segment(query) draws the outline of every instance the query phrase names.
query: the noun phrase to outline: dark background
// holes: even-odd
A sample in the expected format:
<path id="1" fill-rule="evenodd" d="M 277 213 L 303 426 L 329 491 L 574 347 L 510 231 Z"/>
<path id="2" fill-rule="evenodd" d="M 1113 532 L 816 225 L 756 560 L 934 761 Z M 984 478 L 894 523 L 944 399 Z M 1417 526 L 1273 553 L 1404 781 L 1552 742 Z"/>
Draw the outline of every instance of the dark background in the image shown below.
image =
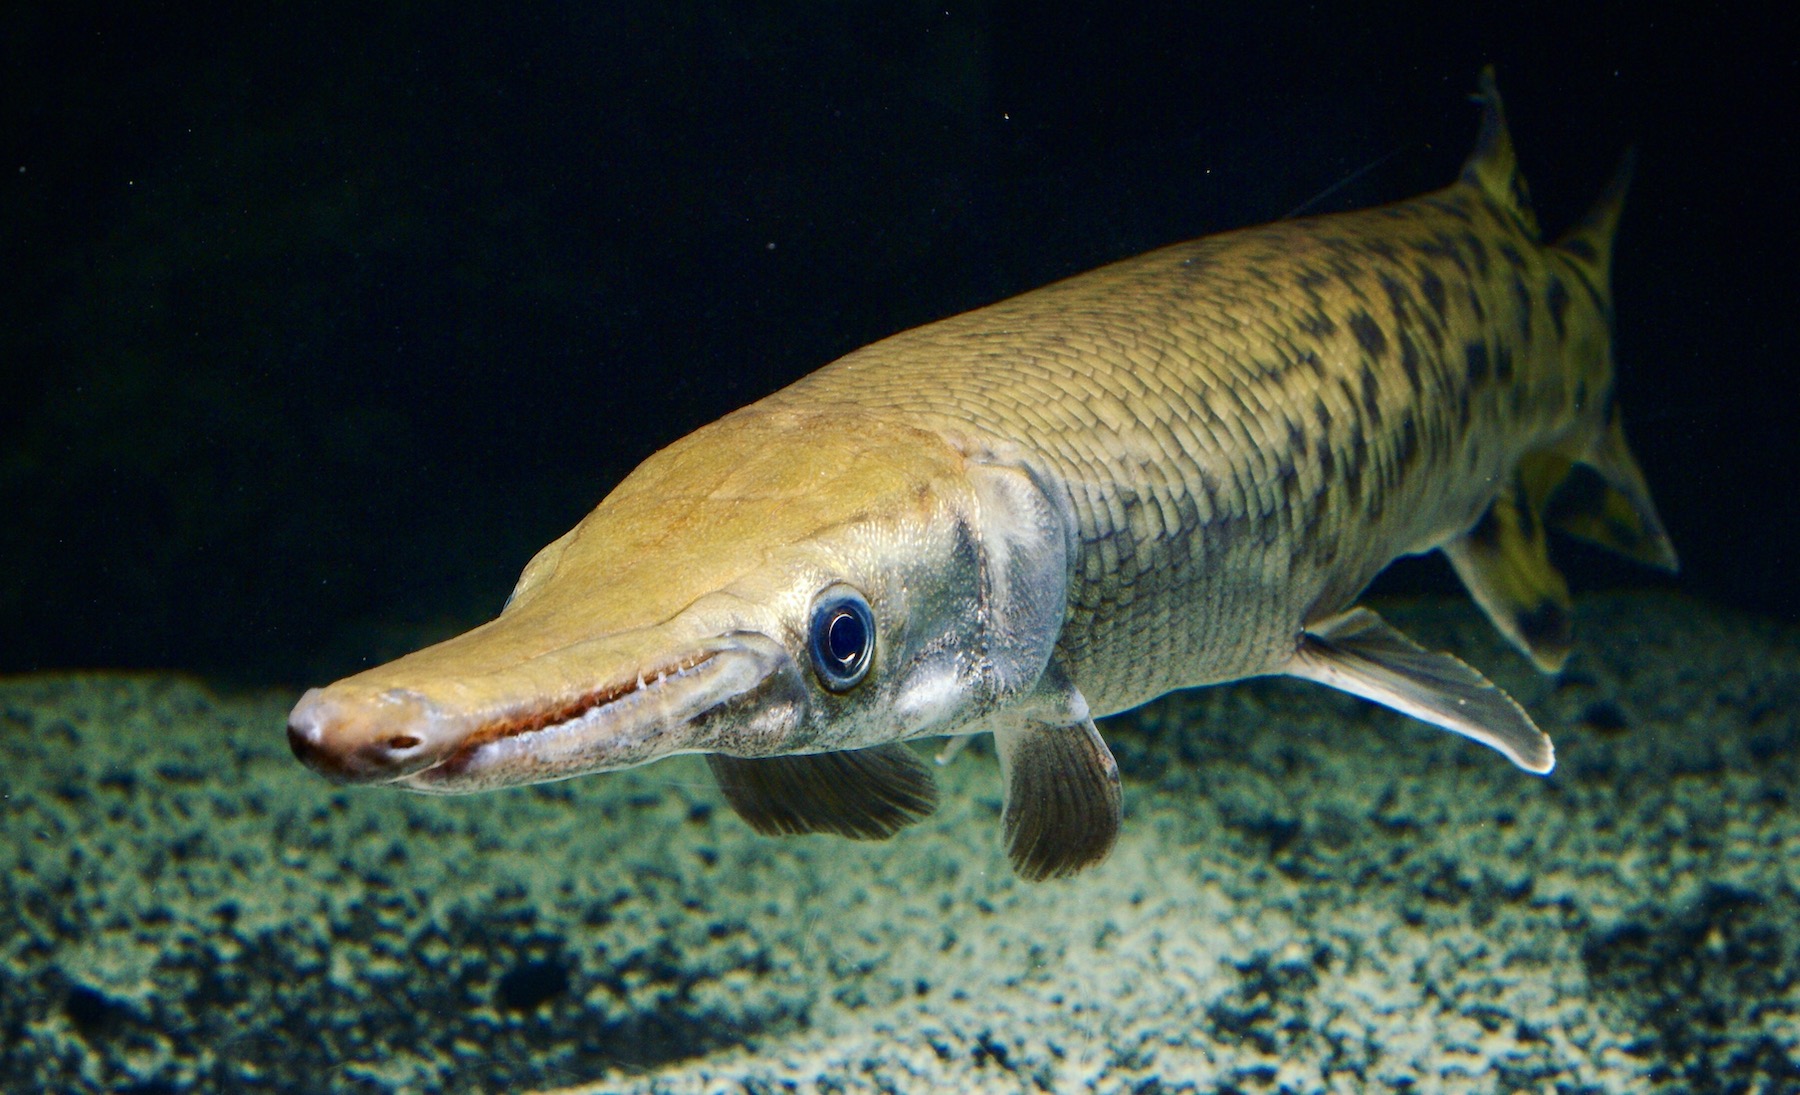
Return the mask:
<path id="1" fill-rule="evenodd" d="M 664 3 L 651 4 L 403 5 L 16 4 L 0 18 L 0 672 L 73 666 L 176 667 L 239 683 L 312 684 L 491 616 L 529 555 L 575 522 L 639 459 L 685 432 L 877 337 L 1167 242 L 1282 216 L 1342 182 L 1309 211 L 1327 212 L 1409 196 L 1448 182 L 1474 139 L 1475 113 L 1465 99 L 1483 62 L 1496 62 L 1522 160 L 1552 234 L 1587 206 L 1628 142 L 1642 153 L 1618 251 L 1619 360 L 1629 429 L 1697 595 L 1784 620 L 1800 618 L 1794 490 L 1794 38 L 1728 8 L 1530 7 L 1206 4 Z M 1660 581 L 1563 542 L 1577 589 Z M 1390 589 L 1448 589 L 1442 564 L 1424 561 L 1384 580 Z"/>

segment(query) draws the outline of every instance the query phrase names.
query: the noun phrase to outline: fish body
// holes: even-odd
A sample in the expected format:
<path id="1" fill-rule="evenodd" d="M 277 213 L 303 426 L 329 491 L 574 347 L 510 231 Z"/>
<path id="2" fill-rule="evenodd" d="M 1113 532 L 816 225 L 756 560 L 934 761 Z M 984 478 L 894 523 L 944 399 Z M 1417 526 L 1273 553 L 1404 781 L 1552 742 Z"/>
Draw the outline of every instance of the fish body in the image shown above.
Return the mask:
<path id="1" fill-rule="evenodd" d="M 1176 689 L 1272 674 L 1295 675 L 1363 696 L 1490 745 L 1530 772 L 1551 769 L 1551 744 L 1515 702 L 1455 657 L 1422 650 L 1354 599 L 1397 556 L 1441 549 L 1500 631 L 1546 672 L 1559 668 L 1571 645 L 1568 590 L 1546 556 L 1545 523 L 1669 570 L 1676 560 L 1622 433 L 1611 352 L 1610 248 L 1627 176 L 1623 170 L 1583 221 L 1552 246 L 1540 241 L 1490 73 L 1482 74 L 1482 136 L 1457 182 L 1439 192 L 1375 209 L 1279 222 L 1176 244 L 882 340 L 682 439 L 641 464 L 588 518 L 533 559 L 498 619 L 467 634 L 305 695 L 290 718 L 289 739 L 300 758 L 331 777 L 448 794 L 571 776 L 704 752 L 728 801 L 759 830 L 884 837 L 929 812 L 936 799 L 929 772 L 904 741 L 992 731 L 1007 785 L 1004 833 L 1015 868 L 1031 879 L 1065 874 L 1104 858 L 1121 824 L 1117 769 L 1092 721 Z"/>

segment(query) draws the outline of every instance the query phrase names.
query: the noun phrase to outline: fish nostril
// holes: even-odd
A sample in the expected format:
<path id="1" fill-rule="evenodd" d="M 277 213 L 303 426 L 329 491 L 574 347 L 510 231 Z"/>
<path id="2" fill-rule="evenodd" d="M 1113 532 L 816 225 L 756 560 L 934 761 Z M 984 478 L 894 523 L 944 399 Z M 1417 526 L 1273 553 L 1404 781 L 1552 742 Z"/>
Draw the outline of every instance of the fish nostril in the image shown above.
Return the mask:
<path id="1" fill-rule="evenodd" d="M 334 782 L 350 784 L 389 782 L 406 777 L 435 762 L 439 752 L 439 737 L 433 729 L 436 710 L 422 697 L 409 693 L 383 693 L 372 698 L 352 692 L 345 695 L 314 689 L 304 694 L 289 716 L 286 729 L 290 749 L 301 763 Z"/>

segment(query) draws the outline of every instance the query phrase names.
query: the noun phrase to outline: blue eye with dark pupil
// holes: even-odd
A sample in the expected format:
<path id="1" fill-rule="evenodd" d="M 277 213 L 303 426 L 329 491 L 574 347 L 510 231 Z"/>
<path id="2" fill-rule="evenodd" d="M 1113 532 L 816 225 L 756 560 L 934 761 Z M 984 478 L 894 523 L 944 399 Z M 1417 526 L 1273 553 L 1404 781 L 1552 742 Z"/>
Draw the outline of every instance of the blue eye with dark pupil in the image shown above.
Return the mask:
<path id="1" fill-rule="evenodd" d="M 874 620 L 866 601 L 858 594 L 841 588 L 830 592 L 814 609 L 811 628 L 810 645 L 815 671 L 824 687 L 833 691 L 845 691 L 859 682 L 867 672 L 872 660 L 874 640 Z"/>
<path id="2" fill-rule="evenodd" d="M 832 616 L 828 625 L 826 643 L 830 656 L 847 670 L 863 657 L 866 640 L 866 632 L 861 620 L 853 613 L 846 610 L 840 610 Z"/>

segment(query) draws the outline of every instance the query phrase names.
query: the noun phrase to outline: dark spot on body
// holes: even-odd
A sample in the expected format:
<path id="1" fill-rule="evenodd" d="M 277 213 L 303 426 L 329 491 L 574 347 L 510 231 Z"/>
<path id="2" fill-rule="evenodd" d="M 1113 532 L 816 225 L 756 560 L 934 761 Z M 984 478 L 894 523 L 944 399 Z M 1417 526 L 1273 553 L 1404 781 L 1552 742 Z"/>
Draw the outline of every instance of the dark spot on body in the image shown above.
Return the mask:
<path id="1" fill-rule="evenodd" d="M 1305 431 L 1299 423 L 1290 419 L 1288 423 L 1288 451 L 1297 459 L 1305 459 L 1309 453 L 1309 440 Z"/>
<path id="2" fill-rule="evenodd" d="M 1472 221 L 1472 215 L 1467 206 L 1466 199 L 1459 196 L 1453 198 L 1433 197 L 1422 199 L 1423 203 L 1436 211 L 1465 222 Z"/>
<path id="3" fill-rule="evenodd" d="M 1379 383 L 1372 368 L 1365 364 L 1361 369 L 1360 397 L 1363 408 L 1369 419 L 1372 426 L 1379 427 L 1382 420 L 1382 414 L 1379 398 Z"/>
<path id="4" fill-rule="evenodd" d="M 1397 259 L 1397 252 L 1393 245 L 1387 239 L 1376 238 L 1368 241 L 1366 245 L 1368 252 L 1391 263 Z"/>
<path id="5" fill-rule="evenodd" d="M 1445 343 L 1446 331 L 1446 325 L 1434 323 L 1424 323 L 1423 328 L 1433 348 L 1434 356 L 1441 351 Z"/>
<path id="6" fill-rule="evenodd" d="M 1324 365 L 1322 360 L 1316 352 L 1310 349 L 1300 351 L 1297 359 L 1300 364 L 1310 370 L 1316 376 L 1322 376 L 1324 372 Z"/>
<path id="7" fill-rule="evenodd" d="M 1410 292 L 1404 284 L 1386 272 L 1378 273 L 1378 281 L 1387 297 L 1397 326 L 1406 324 L 1410 305 Z"/>
<path id="8" fill-rule="evenodd" d="M 1566 315 L 1570 300 L 1566 286 L 1559 277 L 1551 275 L 1546 290 L 1546 300 L 1552 320 L 1556 336 L 1559 342 L 1566 338 Z"/>
<path id="9" fill-rule="evenodd" d="M 1422 383 L 1420 373 L 1420 357 L 1418 349 L 1412 338 L 1403 330 L 1399 332 L 1400 354 L 1400 362 L 1414 394 L 1422 394 Z"/>
<path id="10" fill-rule="evenodd" d="M 1511 242 L 1502 242 L 1497 247 L 1503 258 L 1516 270 L 1523 270 L 1525 265 L 1524 257 Z"/>
<path id="11" fill-rule="evenodd" d="M 1416 462 L 1420 452 L 1418 441 L 1418 428 L 1414 414 L 1409 411 L 1403 418 L 1396 447 L 1395 461 L 1398 469 L 1402 471 L 1409 469 Z"/>
<path id="12" fill-rule="evenodd" d="M 1217 475 L 1208 470 L 1201 468 L 1198 476 L 1202 495 L 1206 501 L 1209 512 L 1216 514 L 1221 512 L 1219 501 L 1219 481 Z"/>
<path id="13" fill-rule="evenodd" d="M 1421 268 L 1419 275 L 1420 290 L 1441 322 L 1447 321 L 1447 303 L 1445 286 L 1440 276 L 1429 268 Z"/>
<path id="14" fill-rule="evenodd" d="M 1595 308 L 1607 321 L 1610 325 L 1612 321 L 1612 311 L 1608 302 L 1584 270 L 1578 267 L 1569 267 L 1570 271 L 1574 276 Z"/>
<path id="15" fill-rule="evenodd" d="M 1474 260 L 1474 267 L 1477 275 L 1483 278 L 1487 276 L 1489 265 L 1489 259 L 1485 245 L 1473 232 L 1464 232 L 1462 242 Z"/>
<path id="16" fill-rule="evenodd" d="M 1313 310 L 1303 313 L 1299 318 L 1299 324 L 1302 331 L 1315 338 L 1322 338 L 1327 337 L 1335 333 L 1337 328 L 1335 322 L 1321 310 Z"/>
<path id="17" fill-rule="evenodd" d="M 1469 384 L 1475 386 L 1484 383 L 1489 375 L 1490 365 L 1488 348 L 1484 342 L 1472 341 L 1465 345 L 1466 376 Z"/>
<path id="18" fill-rule="evenodd" d="M 1386 350 L 1386 337 L 1379 325 L 1367 312 L 1359 309 L 1346 317 L 1360 347 L 1372 357 L 1379 358 Z"/>
<path id="19" fill-rule="evenodd" d="M 1468 298 L 1471 309 L 1478 323 L 1486 323 L 1486 308 L 1476 287 L 1471 284 L 1468 288 Z"/>
<path id="20" fill-rule="evenodd" d="M 1362 477 L 1367 464 L 1368 444 L 1361 421 L 1353 421 L 1345 454 L 1344 471 L 1346 486 L 1353 498 L 1360 495 Z"/>
<path id="21" fill-rule="evenodd" d="M 1496 380 L 1502 383 L 1510 383 L 1514 377 L 1513 355 L 1510 346 L 1502 342 L 1495 347 L 1494 360 L 1494 373 Z"/>
<path id="22" fill-rule="evenodd" d="M 1561 249 L 1589 263 L 1595 262 L 1597 258 L 1597 252 L 1588 239 L 1584 237 L 1575 237 L 1560 244 Z"/>
<path id="23" fill-rule="evenodd" d="M 1524 344 L 1528 347 L 1531 343 L 1533 299 L 1522 277 L 1515 273 L 1511 280 L 1511 284 L 1521 337 Z"/>
<path id="24" fill-rule="evenodd" d="M 1276 476 L 1284 499 L 1290 510 L 1299 491 L 1298 473 L 1296 463 L 1291 455 L 1285 455 L 1278 460 L 1276 468 Z M 1269 522 L 1273 528 L 1275 522 Z"/>
<path id="25" fill-rule="evenodd" d="M 1417 243 L 1416 248 L 1421 254 L 1434 258 L 1441 258 L 1450 262 L 1464 279 L 1470 276 L 1471 270 L 1456 241 L 1449 233 L 1440 231 L 1433 234 L 1431 241 Z"/>
<path id="26" fill-rule="evenodd" d="M 1513 223 L 1513 218 L 1484 190 L 1479 198 L 1483 213 L 1491 220 L 1503 224 Z"/>

